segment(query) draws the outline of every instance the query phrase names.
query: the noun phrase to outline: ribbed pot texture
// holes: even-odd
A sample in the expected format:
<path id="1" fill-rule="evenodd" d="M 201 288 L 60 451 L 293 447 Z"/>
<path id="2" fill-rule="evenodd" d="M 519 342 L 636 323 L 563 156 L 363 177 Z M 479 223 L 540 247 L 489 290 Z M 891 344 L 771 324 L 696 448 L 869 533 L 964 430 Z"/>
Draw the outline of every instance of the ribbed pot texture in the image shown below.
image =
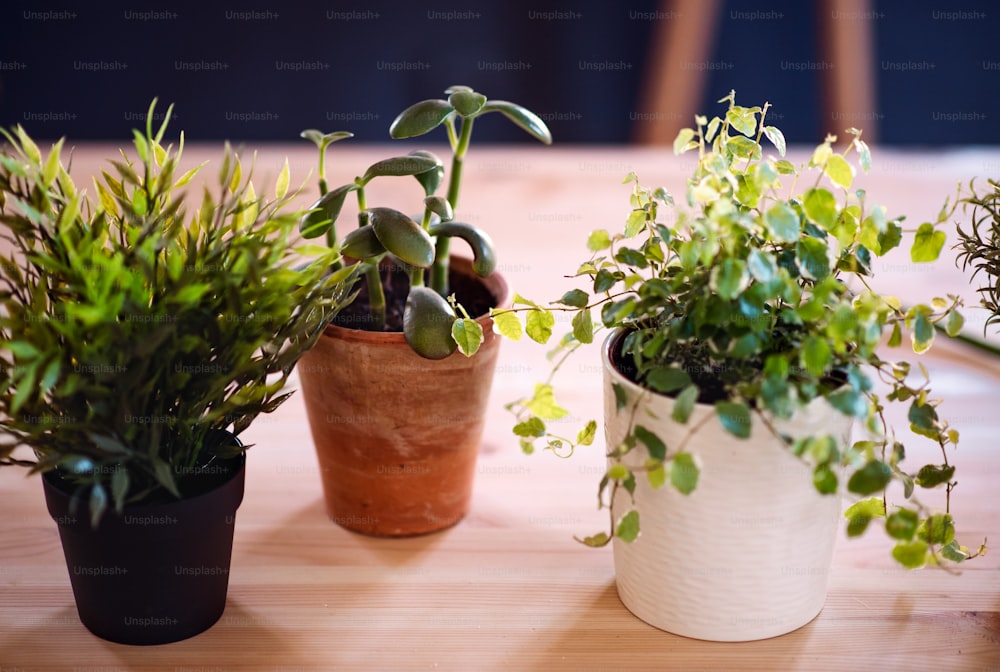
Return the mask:
<path id="1" fill-rule="evenodd" d="M 478 352 L 471 358 L 457 352 L 441 360 L 427 360 L 415 354 L 399 332 L 371 332 L 332 325 L 297 365 L 301 387 L 319 463 L 327 512 L 334 522 L 347 529 L 374 536 L 404 536 L 428 533 L 449 527 L 460 521 L 468 511 L 488 400 L 499 351 L 500 338 L 492 332 L 492 320 L 485 315 L 477 320 L 483 328 L 484 340 Z M 484 283 L 499 307 L 507 302 L 508 286 L 497 272 L 482 280 L 472 273 L 469 259 L 451 257 L 452 271 Z"/>
<path id="2" fill-rule="evenodd" d="M 236 512 L 243 498 L 245 478 L 245 457 L 241 455 L 220 465 L 222 483 L 201 494 L 162 503 L 126 505 L 121 516 L 110 508 L 101 519 L 97 529 L 92 528 L 85 497 L 72 506 L 72 492 L 51 472 L 43 474 L 43 485 L 49 513 L 57 523 L 80 621 L 95 635 L 114 642 L 137 645 L 163 644 L 189 638 L 206 630 L 218 621 L 225 610 Z"/>
<path id="3" fill-rule="evenodd" d="M 814 488 L 810 466 L 801 461 L 753 413 L 751 435 L 746 440 L 732 436 L 712 417 L 692 435 L 684 449 L 693 454 L 701 472 L 696 490 L 684 496 L 668 483 L 654 490 L 642 473 L 637 474 L 635 494 L 641 533 L 634 542 L 613 541 L 617 589 L 621 600 L 632 613 L 653 626 L 683 636 L 712 641 L 744 641 L 768 638 L 795 630 L 813 620 L 823 607 L 841 507 L 840 496 L 822 496 Z M 611 356 L 618 334 L 612 334 L 605 343 L 603 353 L 606 440 L 611 447 L 623 440 L 628 431 L 632 404 L 639 400 L 638 422 L 659 436 L 671 450 L 708 414 L 715 414 L 714 406 L 697 404 L 686 426 L 670 419 L 675 399 L 639 388 L 616 369 Z M 787 421 L 773 420 L 779 431 L 794 437 L 831 434 L 845 447 L 853 423 L 821 399 Z M 622 385 L 628 393 L 628 407 L 617 413 L 612 384 Z M 616 521 L 632 503 L 622 488 L 613 504 Z M 629 454 L 629 465 L 640 466 L 646 457 L 641 446 Z"/>

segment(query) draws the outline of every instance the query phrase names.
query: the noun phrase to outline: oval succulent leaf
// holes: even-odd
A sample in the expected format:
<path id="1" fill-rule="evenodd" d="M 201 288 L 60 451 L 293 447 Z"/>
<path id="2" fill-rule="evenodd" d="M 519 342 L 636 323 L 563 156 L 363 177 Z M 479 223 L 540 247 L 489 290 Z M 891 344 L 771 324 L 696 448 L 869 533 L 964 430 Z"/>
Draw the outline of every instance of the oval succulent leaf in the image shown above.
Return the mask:
<path id="1" fill-rule="evenodd" d="M 454 112 L 454 108 L 447 101 L 438 99 L 428 99 L 417 103 L 407 108 L 396 117 L 390 127 L 390 136 L 395 139 L 400 139 L 420 136 L 439 126 L 448 116 Z"/>
<path id="2" fill-rule="evenodd" d="M 447 222 L 453 219 L 454 212 L 449 201 L 445 198 L 438 196 L 429 196 L 424 199 L 425 207 L 432 212 L 440 217 L 443 222 Z"/>
<path id="3" fill-rule="evenodd" d="M 403 328 L 406 341 L 417 354 L 428 359 L 441 359 L 450 355 L 457 349 L 457 344 L 452 336 L 452 326 L 456 319 L 454 311 L 445 299 L 428 287 L 412 287 L 404 307 Z"/>
<path id="4" fill-rule="evenodd" d="M 368 210 L 370 224 L 383 247 L 404 262 L 420 268 L 427 268 L 433 263 L 435 254 L 433 241 L 428 234 L 421 226 L 399 211 L 390 208 L 376 207 Z"/>
<path id="5" fill-rule="evenodd" d="M 325 134 L 316 129 L 306 129 L 300 133 L 300 137 L 309 140 L 322 149 L 337 141 L 353 137 L 353 133 L 342 131 L 333 132 Z"/>
<path id="6" fill-rule="evenodd" d="M 368 259 L 385 253 L 386 249 L 380 242 L 374 231 L 372 226 L 363 226 L 351 232 L 344 237 L 341 246 L 341 252 L 344 256 L 359 259 Z"/>
<path id="7" fill-rule="evenodd" d="M 357 184 L 351 183 L 337 188 L 326 193 L 311 206 L 310 212 L 303 217 L 299 226 L 301 235 L 307 239 L 316 238 L 325 234 L 331 227 L 338 217 L 345 201 L 347 194 L 358 189 Z"/>
<path id="8" fill-rule="evenodd" d="M 544 121 L 534 113 L 521 106 L 511 102 L 502 100 L 488 100 L 479 113 L 484 114 L 488 112 L 498 111 L 534 137 L 545 144 L 551 144 L 552 140 L 551 133 Z"/>
<path id="9" fill-rule="evenodd" d="M 453 92 L 449 95 L 448 102 L 462 117 L 470 117 L 474 116 L 480 112 L 486 102 L 486 97 L 482 94 L 471 91 L 458 90 Z"/>
<path id="10" fill-rule="evenodd" d="M 410 153 L 411 156 L 418 156 L 430 159 L 435 162 L 435 166 L 429 170 L 419 173 L 414 176 L 423 188 L 426 195 L 430 196 L 437 190 L 444 178 L 444 166 L 440 159 L 433 153 L 425 150 L 417 150 Z"/>
<path id="11" fill-rule="evenodd" d="M 417 175 L 434 169 L 438 164 L 434 159 L 413 154 L 395 157 L 376 162 L 369 167 L 361 178 L 361 183 L 365 184 L 374 178 L 380 176 L 394 176 Z"/>
<path id="12" fill-rule="evenodd" d="M 457 222 L 442 222 L 433 224 L 429 228 L 430 234 L 436 236 L 458 237 L 464 240 L 471 248 L 474 256 L 472 267 L 474 272 L 481 277 L 487 277 L 495 270 L 497 261 L 493 242 L 489 236 L 482 230 L 469 224 Z"/>

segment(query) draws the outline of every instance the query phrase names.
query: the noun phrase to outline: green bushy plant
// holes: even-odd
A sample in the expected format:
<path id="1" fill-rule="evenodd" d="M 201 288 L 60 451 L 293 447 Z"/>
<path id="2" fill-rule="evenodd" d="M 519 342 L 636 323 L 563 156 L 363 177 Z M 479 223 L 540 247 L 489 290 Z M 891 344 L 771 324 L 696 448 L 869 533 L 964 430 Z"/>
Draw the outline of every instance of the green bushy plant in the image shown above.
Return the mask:
<path id="1" fill-rule="evenodd" d="M 178 174 L 184 134 L 177 149 L 162 144 L 171 110 L 155 134 L 152 127 L 153 101 L 144 132 L 134 131 L 134 160 L 123 151 L 93 183 L 93 197 L 75 183 L 63 161 L 63 139 L 45 155 L 22 127 L 2 132 L 7 144 L 0 155 L 0 231 L 12 248 L 0 261 L 0 464 L 18 464 L 40 473 L 58 468 L 86 499 L 95 525 L 109 505 L 120 511 L 125 504 L 168 495 L 185 496 L 187 483 L 215 460 L 243 450 L 220 429 L 239 435 L 261 413 L 271 412 L 289 396 L 282 389 L 296 362 L 348 300 L 353 273 L 348 269 L 330 275 L 337 251 L 299 248 L 295 233 L 303 211 L 291 210 L 287 161 L 270 195 L 258 195 L 238 156 L 226 147 L 213 192 L 206 186 L 198 201 L 191 201 L 182 190 L 203 166 Z M 21 445 L 33 450 L 33 458 L 16 451 Z"/>
<path id="2" fill-rule="evenodd" d="M 958 227 L 959 241 L 956 246 L 959 251 L 958 259 L 964 271 L 972 268 L 971 278 L 974 279 L 982 273 L 985 277 L 986 283 L 976 290 L 980 293 L 981 305 L 989 314 L 984 324 L 984 331 L 1000 320 L 1000 182 L 990 179 L 985 190 L 981 191 L 974 184 L 970 184 L 968 192 L 961 200 L 964 210 L 969 214 L 971 221 L 968 230 Z"/>
<path id="3" fill-rule="evenodd" d="M 856 172 L 869 170 L 872 156 L 858 129 L 849 129 L 850 140 L 842 151 L 835 150 L 836 137 L 827 137 L 801 166 L 786 160 L 784 134 L 766 121 L 769 107 L 740 107 L 731 92 L 721 117 L 696 117 L 696 127 L 682 130 L 674 143 L 674 153 L 698 152 L 697 164 L 686 185 L 683 209 L 664 188 L 646 189 L 632 173 L 628 177 L 630 207 L 623 231 L 594 230 L 586 242 L 591 255 L 575 270 L 581 284 L 547 305 L 516 296 L 513 310 L 495 312 L 497 330 L 514 339 L 524 332 L 542 344 L 550 340 L 557 310 L 572 313 L 572 329 L 554 350 L 555 372 L 568 355 L 603 328 L 625 332 L 617 365 L 646 390 L 676 397 L 673 420 L 686 424 L 696 403 L 712 404 L 716 412 L 705 419 L 718 422 L 737 440 L 748 437 L 753 414 L 774 432 L 771 419 L 788 417 L 819 397 L 865 426 L 867 436 L 842 450 L 831 435 L 785 440 L 790 451 L 811 465 L 815 489 L 828 495 L 845 489 L 858 499 L 846 510 L 848 536 L 861 535 L 874 520 L 881 520 L 893 544 L 892 555 L 906 568 L 963 560 L 979 553 L 958 544 L 949 507 L 957 477 L 949 454 L 960 436 L 939 413 L 924 366 L 882 355 L 908 341 L 916 354 L 930 349 L 938 326 L 953 335 L 963 327 L 959 297 L 946 296 L 905 308 L 897 298 L 879 294 L 872 286 L 872 261 L 910 240 L 910 259 L 917 264 L 937 259 L 947 237 L 941 228 L 955 208 L 946 202 L 936 220 L 908 229 L 855 185 Z M 601 507 L 620 489 L 633 492 L 637 477 L 690 494 L 704 477 L 684 443 L 669 446 L 633 415 L 629 436 L 619 445 L 607 446 L 609 466 L 598 487 Z M 533 452 L 538 442 L 562 457 L 594 441 L 597 423 L 592 421 L 575 436 L 554 435 L 548 423 L 568 414 L 557 402 L 551 378 L 537 384 L 532 395 L 507 406 L 518 418 L 514 430 L 525 452 Z M 885 409 L 890 402 L 905 406 L 911 432 L 938 445 L 940 459 L 913 468 L 906 463 L 904 441 L 886 422 Z M 582 540 L 591 545 L 604 545 L 615 535 L 629 541 L 638 535 L 640 512 L 632 508 L 611 521 L 611 530 Z M 919 491 L 944 489 L 943 512 L 921 503 Z M 621 458 L 634 450 L 646 450 L 643 470 L 629 469 Z M 615 389 L 618 412 L 627 413 L 625 390 Z M 894 482 L 902 487 L 902 501 L 894 502 L 888 490 Z"/>

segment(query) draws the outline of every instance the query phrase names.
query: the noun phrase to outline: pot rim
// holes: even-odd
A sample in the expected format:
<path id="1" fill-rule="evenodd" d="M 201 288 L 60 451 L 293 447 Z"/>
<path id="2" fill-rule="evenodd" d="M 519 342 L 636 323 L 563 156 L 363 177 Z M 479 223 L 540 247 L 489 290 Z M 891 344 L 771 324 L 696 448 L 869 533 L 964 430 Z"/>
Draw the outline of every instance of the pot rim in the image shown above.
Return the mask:
<path id="1" fill-rule="evenodd" d="M 617 327 L 608 334 L 601 347 L 602 369 L 617 382 L 623 384 L 632 395 L 651 395 L 661 398 L 675 400 L 676 396 L 661 393 L 644 386 L 630 379 L 615 366 L 612 355 L 613 350 L 626 331 L 624 327 Z M 817 405 L 830 404 L 823 396 L 819 395 L 811 399 L 799 408 L 800 412 Z M 714 411 L 715 404 L 699 401 L 695 402 L 695 409 L 705 409 Z M 846 418 L 851 417 L 852 422 L 857 419 L 844 414 L 838 410 L 837 413 Z M 767 415 L 774 420 L 773 414 L 767 411 Z"/>
<path id="2" fill-rule="evenodd" d="M 183 495 L 179 498 L 172 498 L 155 501 L 144 501 L 128 503 L 124 506 L 124 511 L 138 511 L 166 506 L 179 502 L 194 502 L 201 498 L 209 496 L 218 489 L 225 486 L 246 472 L 246 455 L 245 451 L 237 455 L 223 460 L 223 462 L 234 465 L 227 478 L 215 484 L 210 488 L 191 495 Z M 69 499 L 76 499 L 86 505 L 85 498 L 77 496 L 75 490 L 64 488 L 65 484 L 57 480 L 55 469 L 41 473 L 44 488 Z M 234 434 L 231 438 L 243 448 L 243 443 Z M 113 512 L 115 508 L 109 503 L 108 513 Z"/>

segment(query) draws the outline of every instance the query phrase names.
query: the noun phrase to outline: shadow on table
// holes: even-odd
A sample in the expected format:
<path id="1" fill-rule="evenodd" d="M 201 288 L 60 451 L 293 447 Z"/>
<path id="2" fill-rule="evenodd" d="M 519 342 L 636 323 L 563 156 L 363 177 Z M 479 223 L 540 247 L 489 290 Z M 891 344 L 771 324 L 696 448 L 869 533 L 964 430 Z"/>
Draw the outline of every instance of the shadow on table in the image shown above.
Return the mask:
<path id="1" fill-rule="evenodd" d="M 138 646 L 115 643 L 99 638 L 86 629 L 79 619 L 75 607 L 67 606 L 29 625 L 20 624 L 17 634 L 5 639 L 3 650 L 4 664 L 14 666 L 5 669 L 34 669 L 64 664 L 69 660 L 99 666 L 92 669 L 125 670 L 138 669 L 152 665 L 181 666 L 228 665 L 236 642 L 241 656 L 266 655 L 270 660 L 280 659 L 292 664 L 310 664 L 314 661 L 297 658 L 305 654 L 296 651 L 290 638 L 257 614 L 246 610 L 230 597 L 221 619 L 205 632 L 185 640 L 162 645 Z"/>
<path id="2" fill-rule="evenodd" d="M 255 527 L 252 522 L 247 524 L 240 541 L 243 552 L 266 557 L 281 564 L 316 566 L 338 566 L 342 565 L 400 567 L 421 565 L 425 556 L 446 545 L 459 528 L 455 527 L 428 534 L 409 537 L 374 537 L 350 531 L 334 523 L 327 514 L 322 497 L 318 497 L 280 522 Z"/>
<path id="3" fill-rule="evenodd" d="M 782 637 L 743 643 L 713 642 L 693 639 L 661 631 L 636 617 L 621 603 L 613 579 L 594 595 L 588 603 L 580 605 L 579 613 L 587 615 L 573 623 L 564 623 L 556 637 L 546 637 L 544 655 L 533 668 L 540 670 L 551 669 L 554 664 L 589 669 L 733 669 L 756 668 L 752 663 L 767 664 L 770 669 L 799 669 L 795 662 L 808 659 L 815 646 L 816 621 Z"/>

